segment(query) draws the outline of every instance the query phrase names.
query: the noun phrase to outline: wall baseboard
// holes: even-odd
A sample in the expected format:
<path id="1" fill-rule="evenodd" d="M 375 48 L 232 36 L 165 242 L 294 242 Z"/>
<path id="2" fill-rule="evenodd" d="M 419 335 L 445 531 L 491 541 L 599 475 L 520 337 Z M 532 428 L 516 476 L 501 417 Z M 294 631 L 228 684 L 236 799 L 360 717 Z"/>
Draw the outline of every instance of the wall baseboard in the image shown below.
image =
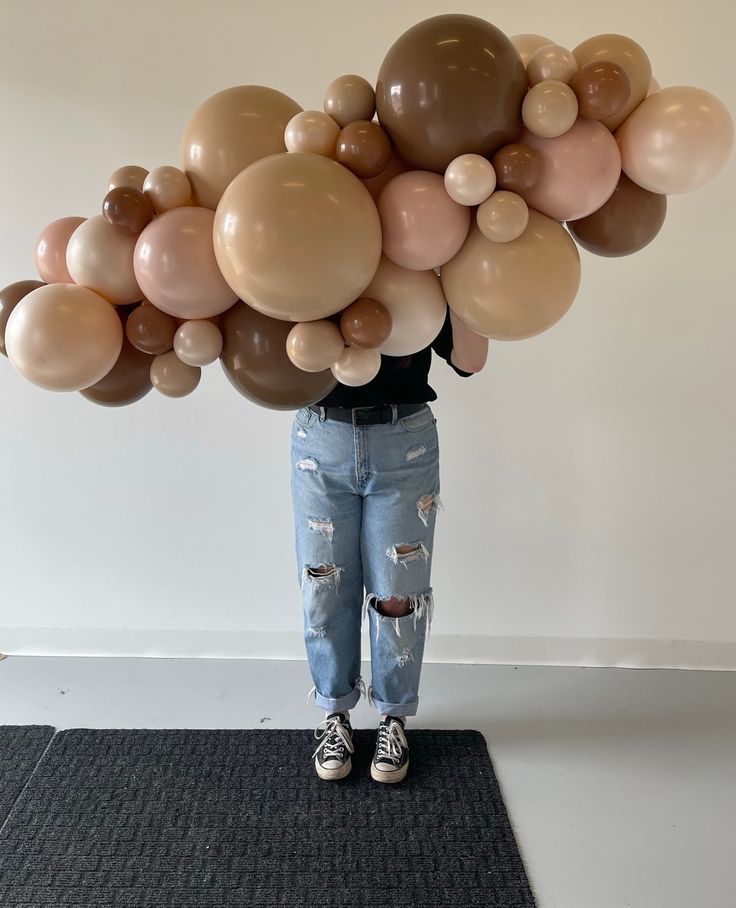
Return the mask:
<path id="1" fill-rule="evenodd" d="M 544 665 L 636 668 L 645 669 L 666 668 L 731 671 L 736 670 L 736 641 L 707 641 L 676 639 L 594 638 L 446 635 L 432 635 L 426 645 L 424 662 L 432 663 Z M 0 628 L 0 656 L 59 656 L 305 660 L 304 641 L 301 632 L 240 631 L 231 629 L 153 628 L 28 627 L 11 626 Z M 367 631 L 363 633 L 362 654 L 365 659 L 370 652 Z"/>

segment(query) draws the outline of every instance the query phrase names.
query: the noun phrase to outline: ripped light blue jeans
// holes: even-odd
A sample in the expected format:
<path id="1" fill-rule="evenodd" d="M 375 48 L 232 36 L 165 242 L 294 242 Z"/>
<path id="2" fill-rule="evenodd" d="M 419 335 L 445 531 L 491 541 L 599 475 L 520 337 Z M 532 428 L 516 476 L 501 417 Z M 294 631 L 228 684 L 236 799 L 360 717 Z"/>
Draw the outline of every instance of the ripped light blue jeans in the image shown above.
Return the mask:
<path id="1" fill-rule="evenodd" d="M 428 403 L 421 410 L 400 419 L 394 406 L 392 422 L 360 426 L 324 418 L 324 413 L 302 407 L 294 416 L 291 438 L 291 483 L 294 515 L 298 577 L 302 592 L 306 651 L 313 684 L 306 701 L 315 692 L 315 703 L 326 711 L 339 712 L 354 708 L 362 692 L 380 714 L 412 716 L 418 712 L 419 684 L 425 643 L 431 628 L 433 601 L 430 575 L 436 514 L 441 505 L 439 494 L 439 451 L 436 419 Z M 368 614 L 372 676 L 367 695 L 361 674 L 361 627 Z M 375 603 L 395 597 L 408 600 L 410 612 L 397 618 L 380 613 Z"/>

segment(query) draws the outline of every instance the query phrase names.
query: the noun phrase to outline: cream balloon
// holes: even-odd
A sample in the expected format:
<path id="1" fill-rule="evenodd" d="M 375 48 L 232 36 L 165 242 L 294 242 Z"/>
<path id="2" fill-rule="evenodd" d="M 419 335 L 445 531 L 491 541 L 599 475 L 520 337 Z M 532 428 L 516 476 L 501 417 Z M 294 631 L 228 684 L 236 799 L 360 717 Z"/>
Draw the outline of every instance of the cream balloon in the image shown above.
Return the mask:
<path id="1" fill-rule="evenodd" d="M 495 188 L 496 184 L 496 174 L 490 162 L 481 155 L 473 154 L 463 154 L 453 160 L 447 167 L 444 177 L 444 183 L 447 194 L 457 203 L 468 206 L 478 205 L 489 197 Z"/>
<path id="2" fill-rule="evenodd" d="M 86 219 L 72 234 L 67 245 L 66 260 L 69 273 L 75 283 L 93 290 L 112 303 L 119 305 L 134 303 L 141 300 L 144 295 L 135 277 L 133 259 L 137 237 L 125 234 L 109 223 L 102 214 Z"/>
<path id="3" fill-rule="evenodd" d="M 328 319 L 319 319 L 295 324 L 288 333 L 286 340 L 286 351 L 289 358 L 294 365 L 307 372 L 319 372 L 331 367 L 341 356 L 346 346 L 338 325 Z"/>
<path id="4" fill-rule="evenodd" d="M 565 48 L 555 44 L 548 44 L 539 48 L 532 53 L 526 66 L 527 77 L 530 86 L 549 80 L 557 80 L 567 84 L 578 69 L 578 63 L 572 52 Z"/>
<path id="5" fill-rule="evenodd" d="M 147 176 L 143 184 L 143 191 L 157 214 L 175 208 L 190 205 L 192 196 L 192 186 L 186 174 L 178 168 L 170 165 L 163 165 L 152 170 Z"/>
<path id="6" fill-rule="evenodd" d="M 312 153 L 334 159 L 337 141 L 340 131 L 340 127 L 334 119 L 322 111 L 307 110 L 299 112 L 288 122 L 284 137 L 287 152 L 293 152 Z"/>
<path id="7" fill-rule="evenodd" d="M 153 357 L 150 368 L 150 379 L 154 388 L 165 396 L 173 398 L 183 397 L 193 392 L 199 384 L 201 377 L 201 368 L 194 366 L 188 365 L 179 358 L 173 350 Z"/>
<path id="8" fill-rule="evenodd" d="M 332 373 L 340 383 L 350 386 L 360 386 L 368 383 L 377 375 L 381 365 L 381 354 L 378 348 L 364 348 L 347 345 L 340 357 L 331 367 Z"/>
<path id="9" fill-rule="evenodd" d="M 53 283 L 38 288 L 23 297 L 11 312 L 6 328 L 5 341 L 8 358 L 16 370 L 29 381 L 43 389 L 55 391 L 79 391 L 94 385 L 108 374 L 115 365 L 123 345 L 123 333 L 121 321 L 116 311 L 108 301 L 90 289 L 75 284 Z"/>
<path id="10" fill-rule="evenodd" d="M 223 346 L 223 337 L 217 325 L 206 319 L 194 319 L 186 321 L 178 328 L 174 337 L 173 345 L 174 351 L 180 360 L 190 366 L 204 366 L 213 362 L 220 356 Z"/>
<path id="11" fill-rule="evenodd" d="M 430 344 L 440 332 L 446 316 L 447 305 L 438 276 L 434 271 L 416 271 L 403 268 L 382 255 L 377 272 L 363 295 L 381 303 L 389 310 L 392 321 L 391 335 L 378 349 L 384 354 L 394 356 L 404 356 L 417 352 Z"/>
<path id="12" fill-rule="evenodd" d="M 478 207 L 476 215 L 477 225 L 484 237 L 495 242 L 509 242 L 521 236 L 527 227 L 529 219 L 529 210 L 527 204 L 521 196 L 509 191 L 501 190 L 496 192 L 488 199 Z"/>
<path id="13" fill-rule="evenodd" d="M 554 43 L 552 39 L 536 34 L 525 34 L 514 35 L 510 39 L 515 48 L 521 57 L 522 63 L 526 66 L 532 54 L 539 48 Z"/>
<path id="14" fill-rule="evenodd" d="M 522 104 L 522 118 L 527 129 L 534 134 L 544 138 L 555 138 L 567 132 L 573 126 L 578 114 L 578 102 L 574 91 L 566 84 L 557 80 L 548 80 L 534 85 L 527 93 Z"/>

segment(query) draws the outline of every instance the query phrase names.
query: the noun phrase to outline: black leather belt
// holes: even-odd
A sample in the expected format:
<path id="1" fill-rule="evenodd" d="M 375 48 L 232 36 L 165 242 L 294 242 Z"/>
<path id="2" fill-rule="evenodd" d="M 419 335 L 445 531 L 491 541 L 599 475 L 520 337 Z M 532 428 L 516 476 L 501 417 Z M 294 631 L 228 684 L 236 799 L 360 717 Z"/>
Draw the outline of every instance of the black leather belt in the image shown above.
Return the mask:
<path id="1" fill-rule="evenodd" d="M 354 425 L 365 425 L 385 423 L 391 423 L 393 416 L 392 404 L 384 404 L 375 406 L 350 408 L 344 407 L 321 407 L 317 405 L 312 405 L 308 408 L 318 414 L 324 409 L 326 418 L 352 423 Z M 427 403 L 414 403 L 410 404 L 400 404 L 394 405 L 397 409 L 397 418 L 407 416 L 424 408 Z"/>

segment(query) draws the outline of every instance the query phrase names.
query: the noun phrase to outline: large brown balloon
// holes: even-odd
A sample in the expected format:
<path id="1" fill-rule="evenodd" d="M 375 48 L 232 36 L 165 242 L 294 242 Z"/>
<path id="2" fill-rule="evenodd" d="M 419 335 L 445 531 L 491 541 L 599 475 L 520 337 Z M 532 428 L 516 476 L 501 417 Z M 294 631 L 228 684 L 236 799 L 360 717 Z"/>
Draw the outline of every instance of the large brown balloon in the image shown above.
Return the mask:
<path id="1" fill-rule="evenodd" d="M 622 173 L 617 186 L 610 198 L 596 211 L 584 218 L 567 222 L 567 226 L 578 243 L 590 252 L 607 257 L 615 257 L 629 255 L 645 247 L 659 232 L 664 222 L 667 209 L 667 199 L 665 195 L 653 193 L 639 186 Z"/>
<path id="2" fill-rule="evenodd" d="M 447 14 L 424 20 L 405 32 L 390 48 L 380 68 L 376 90 L 376 102 L 379 121 L 394 142 L 400 155 L 415 168 L 443 173 L 453 159 L 464 153 L 475 153 L 488 156 L 515 139 L 520 131 L 520 109 L 527 87 L 527 77 L 521 58 L 508 37 L 496 27 L 482 19 L 467 15 Z"/>
<path id="3" fill-rule="evenodd" d="M 113 189 L 108 192 L 103 201 L 102 212 L 104 217 L 110 224 L 128 235 L 135 236 L 141 233 L 144 227 L 153 219 L 154 213 L 152 205 L 142 191 L 133 188 L 120 186 Z"/>
<path id="4" fill-rule="evenodd" d="M 364 120 L 358 120 L 347 125 L 341 130 L 336 142 L 336 160 L 363 180 L 378 176 L 388 165 L 391 155 L 391 144 L 388 135 L 378 124 Z"/>
<path id="5" fill-rule="evenodd" d="M 160 310 L 148 301 L 145 301 L 134 309 L 127 319 L 125 326 L 125 332 L 128 340 L 137 350 L 150 355 L 157 355 L 170 351 L 173 347 L 174 338 L 178 327 L 178 320 L 172 316 Z"/>
<path id="6" fill-rule="evenodd" d="M 150 376 L 151 357 L 135 348 L 124 335 L 122 349 L 115 364 L 110 372 L 94 385 L 79 392 L 85 398 L 102 406 L 117 407 L 132 404 L 146 395 L 152 388 Z M 116 311 L 124 327 L 127 314 L 122 306 Z"/>
<path id="7" fill-rule="evenodd" d="M 0 291 L 0 353 L 7 356 L 5 345 L 5 331 L 9 316 L 17 304 L 28 294 L 32 291 L 44 285 L 44 282 L 33 280 L 25 280 L 12 283 L 1 290 Z"/>
<path id="8" fill-rule="evenodd" d="M 380 302 L 366 297 L 362 297 L 343 310 L 340 317 L 340 329 L 346 343 L 359 347 L 370 348 L 381 346 L 388 338 L 391 332 L 392 324 L 392 317 L 387 307 Z"/>
<path id="9" fill-rule="evenodd" d="M 230 382 L 246 398 L 269 409 L 280 410 L 298 409 L 318 401 L 336 387 L 337 380 L 329 369 L 313 373 L 302 370 L 291 362 L 286 351 L 286 339 L 295 322 L 272 318 L 259 312 L 242 302 L 238 302 L 223 316 L 222 329 L 224 341 L 221 363 Z"/>
<path id="10" fill-rule="evenodd" d="M 541 163 L 537 152 L 527 145 L 516 143 L 503 146 L 493 157 L 492 162 L 497 178 L 497 188 L 518 193 L 532 188 L 539 177 Z"/>
<path id="11" fill-rule="evenodd" d="M 612 62 L 602 60 L 589 63 L 581 67 L 570 79 L 569 84 L 576 94 L 581 116 L 602 120 L 613 116 L 623 109 L 629 99 L 631 91 L 629 79 L 623 68 Z"/>

